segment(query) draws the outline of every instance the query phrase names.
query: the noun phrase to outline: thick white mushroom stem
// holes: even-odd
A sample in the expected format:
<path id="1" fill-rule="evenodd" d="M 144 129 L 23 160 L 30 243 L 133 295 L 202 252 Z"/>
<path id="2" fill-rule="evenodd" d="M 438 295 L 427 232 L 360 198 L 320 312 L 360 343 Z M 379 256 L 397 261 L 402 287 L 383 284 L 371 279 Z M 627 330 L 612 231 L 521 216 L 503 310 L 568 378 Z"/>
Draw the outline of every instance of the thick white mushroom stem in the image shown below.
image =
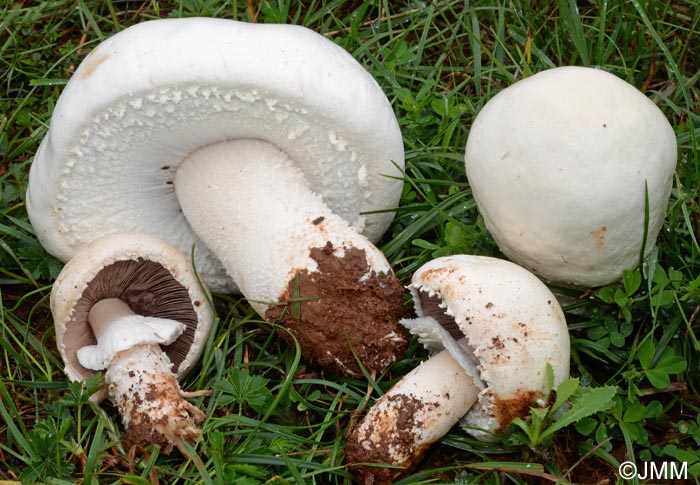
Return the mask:
<path id="1" fill-rule="evenodd" d="M 313 361 L 341 373 L 360 374 L 346 342 L 346 334 L 366 367 L 380 371 L 396 359 L 396 353 L 402 351 L 405 344 L 398 322 L 401 312 L 401 288 L 383 254 L 366 238 L 360 234 L 325 204 L 320 195 L 314 193 L 302 172 L 287 155 L 271 144 L 257 140 L 236 140 L 207 146 L 192 153 L 178 167 L 175 182 L 176 193 L 184 214 L 195 231 L 220 260 L 243 294 L 260 314 L 273 321 L 283 318 L 276 310 L 281 304 L 293 306 L 297 300 L 299 308 L 289 308 L 286 314 L 303 323 L 292 329 L 307 358 L 314 348 L 323 348 L 323 355 L 310 356 Z M 370 305 L 380 311 L 373 315 L 350 298 L 372 284 L 372 297 L 387 292 Z M 333 294 L 334 301 L 322 310 L 324 293 Z M 379 355 L 375 362 L 365 360 L 366 354 Z M 389 300 L 389 311 L 382 305 L 382 298 Z M 371 352 L 365 352 L 368 343 L 376 347 Z M 347 350 L 344 356 L 339 355 L 340 346 Z M 356 194 L 349 193 L 347 199 L 353 199 Z M 315 327 L 306 335 L 306 327 Z M 326 346 L 334 342 L 338 349 Z M 319 335 L 329 342 L 318 341 Z M 361 322 L 366 317 L 373 322 Z M 337 288 L 344 293 L 338 297 Z"/>
<path id="2" fill-rule="evenodd" d="M 136 445 L 145 446 L 156 442 L 167 455 L 176 445 L 184 455 L 189 456 L 183 443 L 192 443 L 200 438 L 201 432 L 196 424 L 204 419 L 204 413 L 186 400 L 177 380 L 171 370 L 173 364 L 157 342 L 169 343 L 182 333 L 179 322 L 164 319 L 138 316 L 120 299 L 104 299 L 92 306 L 87 318 L 98 341 L 97 345 L 78 353 L 81 363 L 94 367 L 101 367 L 90 360 L 91 355 L 103 360 L 105 371 L 104 376 L 110 400 L 119 410 L 125 430 L 122 440 L 129 447 Z"/>
<path id="3" fill-rule="evenodd" d="M 444 350 L 429 359 L 410 372 L 376 402 L 363 419 L 352 431 L 346 450 L 346 462 L 352 465 L 360 484 L 389 484 L 417 464 L 430 446 L 444 435 L 465 415 L 478 399 L 480 388 L 448 351 Z"/>
<path id="4" fill-rule="evenodd" d="M 208 146 L 193 152 L 178 168 L 175 180 L 176 193 L 184 214 L 195 231 L 219 258 L 242 292 L 263 315 L 268 303 L 277 301 L 296 271 L 304 269 L 315 271 L 318 265 L 309 255 L 310 248 L 324 248 L 330 241 L 339 257 L 345 249 L 353 247 L 365 251 L 369 271 L 391 273 L 390 266 L 381 252 L 329 208 L 319 195 L 313 193 L 301 171 L 286 154 L 271 144 L 257 140 L 237 140 Z"/>

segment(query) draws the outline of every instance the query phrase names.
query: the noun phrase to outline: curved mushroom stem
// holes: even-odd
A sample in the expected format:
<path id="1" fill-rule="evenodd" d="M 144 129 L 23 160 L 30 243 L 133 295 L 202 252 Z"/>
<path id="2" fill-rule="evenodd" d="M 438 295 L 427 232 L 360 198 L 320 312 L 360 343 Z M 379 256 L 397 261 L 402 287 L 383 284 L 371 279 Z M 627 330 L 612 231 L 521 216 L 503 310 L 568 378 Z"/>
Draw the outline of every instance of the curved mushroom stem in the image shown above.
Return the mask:
<path id="1" fill-rule="evenodd" d="M 332 211 L 317 194 L 312 192 L 305 177 L 288 156 L 271 144 L 257 140 L 237 140 L 215 144 L 195 151 L 179 166 L 175 180 L 176 193 L 184 214 L 193 228 L 206 244 L 219 258 L 244 295 L 261 315 L 270 321 L 280 321 L 292 330 L 307 358 L 333 371 L 359 376 L 360 371 L 346 339 L 367 368 L 380 371 L 396 360 L 405 348 L 406 341 L 398 322 L 403 311 L 401 286 L 382 253 L 368 240 Z"/>
<path id="2" fill-rule="evenodd" d="M 366 485 L 391 483 L 418 463 L 431 444 L 438 440 L 467 413 L 477 400 L 480 388 L 448 351 L 444 350 L 432 357 L 410 372 L 376 402 L 363 419 L 352 431 L 346 450 L 346 462 L 352 466 L 357 475 L 358 482 Z M 362 463 L 376 463 L 378 466 L 358 465 Z"/>
<path id="3" fill-rule="evenodd" d="M 200 438 L 201 432 L 196 424 L 204 419 L 204 413 L 185 400 L 177 380 L 171 371 L 172 363 L 157 343 L 138 343 L 127 348 L 118 342 L 120 325 L 129 330 L 128 320 L 135 316 L 127 304 L 118 299 L 106 299 L 98 302 L 90 309 L 88 319 L 98 341 L 97 347 L 108 348 L 103 351 L 108 361 L 104 375 L 110 400 L 119 410 L 126 431 L 122 438 L 126 446 L 158 444 L 165 454 L 171 453 L 174 444 L 185 456 L 189 455 L 182 443 L 192 443 Z M 158 325 L 167 331 L 168 320 L 154 318 L 140 317 L 155 326 L 154 335 L 156 339 L 169 340 L 167 336 L 158 334 Z M 126 340 L 130 337 L 123 335 L 121 339 Z M 140 340 L 148 341 L 147 337 Z M 116 350 L 113 356 L 111 350 Z"/>

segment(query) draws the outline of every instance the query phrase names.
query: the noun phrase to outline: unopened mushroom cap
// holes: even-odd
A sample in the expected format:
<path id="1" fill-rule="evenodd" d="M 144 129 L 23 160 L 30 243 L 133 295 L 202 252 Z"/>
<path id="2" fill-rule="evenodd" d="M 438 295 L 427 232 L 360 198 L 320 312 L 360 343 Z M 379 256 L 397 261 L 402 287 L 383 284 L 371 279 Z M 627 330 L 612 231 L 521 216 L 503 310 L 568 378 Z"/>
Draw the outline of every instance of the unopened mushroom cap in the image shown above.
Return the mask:
<path id="1" fill-rule="evenodd" d="M 212 288 L 229 290 L 235 287 L 217 260 L 193 232 L 179 208 L 173 183 L 178 164 L 189 154 L 206 145 L 240 138 L 263 140 L 281 149 L 296 162 L 314 190 L 334 212 L 371 240 L 378 240 L 394 216 L 391 212 L 363 214 L 396 206 L 401 192 L 400 168 L 404 162 L 402 137 L 389 101 L 370 74 L 347 52 L 323 36 L 301 26 L 254 24 L 210 18 L 152 20 L 126 29 L 98 45 L 79 66 L 57 102 L 48 132 L 32 164 L 26 205 L 38 238 L 49 252 L 66 261 L 82 246 L 98 236 L 117 231 L 149 232 L 187 253 L 196 242 L 197 268 Z"/>
<path id="2" fill-rule="evenodd" d="M 564 315 L 554 296 L 540 280 L 522 267 L 507 261 L 483 256 L 455 255 L 436 259 L 421 267 L 414 275 L 410 286 L 419 319 L 401 321 L 427 348 L 436 351 L 446 348 L 452 355 L 483 387 L 478 401 L 462 421 L 465 426 L 492 432 L 497 432 L 509 424 L 513 418 L 527 413 L 530 405 L 546 397 L 548 391 L 547 364 L 552 366 L 555 377 L 555 385 L 568 377 L 570 349 L 568 332 Z M 444 320 L 445 313 L 466 338 L 456 339 L 437 322 Z M 488 439 L 489 435 L 469 428 L 469 432 L 482 439 Z"/>
<path id="3" fill-rule="evenodd" d="M 664 220 L 677 158 L 676 139 L 672 128 L 660 109 L 637 89 L 614 75 L 598 69 L 578 67 L 562 67 L 544 71 L 524 79 L 501 91 L 483 107 L 471 128 L 466 148 L 466 168 L 471 188 L 487 228 L 501 249 L 509 258 L 543 278 L 560 284 L 580 286 L 599 286 L 619 279 L 624 270 L 637 266 L 643 243 L 648 256 Z M 648 235 L 645 243 L 645 189 L 649 197 L 649 218 Z"/>
<path id="4" fill-rule="evenodd" d="M 208 292 L 200 283 L 188 259 L 173 247 L 151 236 L 140 234 L 115 233 L 97 239 L 82 248 L 64 267 L 54 284 L 51 295 L 51 308 L 54 319 L 58 348 L 65 365 L 65 371 L 70 380 L 83 380 L 94 372 L 80 365 L 77 355 L 78 349 L 97 343 L 87 319 L 88 313 L 94 303 L 107 298 L 117 298 L 128 304 L 132 311 L 140 315 L 175 320 L 185 325 L 185 330 L 174 342 L 162 348 L 173 363 L 173 372 L 178 379 L 184 377 L 201 356 L 214 319 Z"/>

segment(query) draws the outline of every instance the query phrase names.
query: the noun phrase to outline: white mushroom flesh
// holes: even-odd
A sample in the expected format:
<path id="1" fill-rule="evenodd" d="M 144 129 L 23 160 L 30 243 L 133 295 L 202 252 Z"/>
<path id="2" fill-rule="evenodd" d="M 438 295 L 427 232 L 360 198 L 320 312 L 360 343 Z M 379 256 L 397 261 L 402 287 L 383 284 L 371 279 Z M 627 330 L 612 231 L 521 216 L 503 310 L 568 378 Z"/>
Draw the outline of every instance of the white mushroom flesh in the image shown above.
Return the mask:
<path id="1" fill-rule="evenodd" d="M 170 369 L 172 365 L 167 357 L 157 345 L 138 345 L 129 350 L 118 354 L 105 372 L 105 382 L 108 386 L 109 398 L 118 408 L 125 430 L 122 440 L 127 446 L 134 444 L 143 445 L 155 443 L 160 445 L 164 453 L 169 453 L 176 446 L 185 457 L 190 455 L 184 443 L 192 443 L 201 439 L 201 431 L 197 425 L 204 420 L 205 414 L 194 405 L 185 400 L 185 396 Z"/>
<path id="2" fill-rule="evenodd" d="M 200 436 L 196 424 L 204 415 L 182 398 L 189 396 L 181 391 L 178 381 L 190 372 L 203 352 L 214 318 L 208 291 L 200 282 L 187 258 L 171 246 L 151 236 L 132 233 L 115 233 L 97 239 L 85 246 L 64 267 L 53 286 L 51 294 L 51 310 L 53 315 L 58 348 L 65 365 L 65 372 L 71 380 L 80 381 L 103 369 L 107 386 L 90 397 L 91 401 L 98 402 L 108 396 L 120 410 L 126 430 L 125 444 L 144 446 L 156 442 L 168 453 L 175 445 L 187 455 L 185 443 L 191 443 Z"/>
<path id="3" fill-rule="evenodd" d="M 153 317 L 147 317 L 135 314 L 127 304 L 121 300 L 114 298 L 108 298 L 95 303 L 90 309 L 88 315 L 88 321 L 97 341 L 96 345 L 85 346 L 77 350 L 78 360 L 83 367 L 92 370 L 104 370 L 110 363 L 117 353 L 128 350 L 136 345 L 153 344 L 159 344 L 168 345 L 175 341 L 185 330 L 185 325 L 175 320 Z"/>
<path id="4" fill-rule="evenodd" d="M 395 279 L 383 257 L 367 241 L 377 241 L 388 227 L 401 194 L 404 156 L 401 132 L 390 103 L 375 80 L 348 52 L 316 32 L 300 26 L 257 24 L 209 18 L 151 20 L 125 29 L 97 46 L 79 66 L 57 102 L 50 127 L 32 163 L 26 208 L 38 237 L 47 250 L 64 261 L 92 239 L 116 230 L 146 232 L 169 242 L 187 255 L 193 251 L 196 269 L 213 289 L 228 292 L 245 287 L 244 295 L 259 309 L 288 302 L 289 282 L 301 272 L 314 270 L 309 251 L 329 247 L 339 259 L 344 252 L 363 251 L 368 268 L 354 279 L 382 286 L 381 274 Z M 202 154 L 216 147 L 240 148 L 247 142 L 277 150 L 295 165 L 277 173 L 251 168 L 256 177 L 237 177 L 230 172 L 267 160 L 267 155 L 238 157 L 231 168 L 217 155 L 212 162 L 220 168 L 203 184 L 182 175 L 186 165 L 205 166 Z M 340 345 L 345 343 L 344 333 L 359 335 L 351 343 L 366 366 L 381 371 L 402 352 L 384 355 L 369 363 L 365 357 L 377 353 L 370 347 L 378 338 L 387 349 L 402 338 L 396 310 L 375 319 L 383 330 L 374 333 L 364 321 L 337 329 Z M 331 371 L 359 374 L 359 367 L 346 344 L 345 353 Z M 325 368 L 336 356 L 307 359 Z M 321 229 L 341 232 L 319 241 Z M 197 214 L 213 219 L 214 227 L 206 228 Z M 288 200 L 265 201 L 279 190 Z M 339 318 L 330 311 L 325 321 L 330 328 Z M 185 192 L 187 184 L 210 189 Z M 301 346 L 306 357 L 313 338 Z M 402 300 L 396 292 L 385 299 Z M 281 177 L 279 188 L 271 180 Z M 271 167 L 287 164 L 275 160 Z M 298 194 L 301 185 L 309 194 Z"/>
<path id="5" fill-rule="evenodd" d="M 172 320 L 142 317 L 134 323 L 137 316 L 121 299 L 104 299 L 93 306 L 89 313 L 89 321 L 97 339 L 97 345 L 77 350 L 81 365 L 94 370 L 105 370 L 104 377 L 110 400 L 118 409 L 126 431 L 122 439 L 127 446 L 158 443 L 167 455 L 175 445 L 187 457 L 188 452 L 184 444 L 199 440 L 201 432 L 196 424 L 204 419 L 204 413 L 186 401 L 177 380 L 172 372 L 172 363 L 158 344 L 169 344 L 184 331 L 184 325 Z"/>
<path id="6" fill-rule="evenodd" d="M 87 324 L 88 313 L 97 302 L 106 298 L 121 298 L 140 314 L 155 316 L 184 323 L 188 327 L 180 338 L 165 349 L 175 366 L 176 377 L 180 379 L 188 374 L 201 356 L 214 319 L 213 308 L 207 303 L 211 298 L 207 289 L 199 280 L 191 264 L 185 256 L 170 245 L 149 235 L 137 233 L 114 233 L 97 239 L 84 247 L 66 264 L 54 283 L 51 294 L 51 309 L 54 320 L 58 350 L 65 364 L 65 372 L 71 380 L 83 380 L 93 373 L 81 365 L 76 354 L 78 349 L 95 344 L 94 333 Z M 97 401 L 105 396 L 98 396 Z"/>
<path id="7" fill-rule="evenodd" d="M 336 215 L 372 240 L 377 240 L 387 228 L 394 214 L 380 210 L 394 207 L 399 200 L 404 159 L 401 133 L 390 103 L 370 74 L 348 53 L 323 36 L 301 26 L 258 24 L 208 18 L 154 20 L 130 27 L 99 44 L 80 65 L 57 101 L 49 130 L 32 163 L 26 208 L 39 238 L 48 251 L 63 260 L 71 258 L 81 246 L 102 235 L 118 230 L 151 233 L 188 254 L 196 244 L 196 267 L 213 289 L 231 291 L 236 287 L 219 262 L 185 221 L 173 189 L 173 178 L 181 161 L 198 148 L 228 140 L 259 139 L 275 145 L 298 162 L 307 179 Z"/>
<path id="8" fill-rule="evenodd" d="M 485 384 L 478 401 L 462 421 L 467 432 L 482 440 L 494 440 L 494 434 L 509 424 L 513 417 L 527 410 L 530 405 L 547 398 L 548 386 L 546 367 L 552 365 L 556 385 L 568 376 L 570 350 L 569 335 L 564 315 L 555 297 L 543 282 L 527 270 L 509 261 L 482 256 L 456 255 L 436 259 L 424 265 L 413 275 L 411 288 L 418 316 L 427 316 L 421 302 L 421 293 L 437 295 L 441 302 L 441 310 L 455 321 L 465 338 L 458 344 L 434 318 L 424 319 L 402 320 L 402 324 L 429 349 L 435 351 L 446 349 L 453 353 L 454 358 L 465 365 L 465 371 Z"/>
<path id="9" fill-rule="evenodd" d="M 429 445 L 437 440 L 460 420 L 469 434 L 489 442 L 516 417 L 526 414 L 530 406 L 544 403 L 548 393 L 547 365 L 552 365 L 555 386 L 569 375 L 569 337 L 564 315 L 551 292 L 539 279 L 524 269 L 510 262 L 488 257 L 459 255 L 439 258 L 424 265 L 413 276 L 411 286 L 418 318 L 402 320 L 402 324 L 425 346 L 436 354 L 406 376 L 379 399 L 351 434 L 347 452 L 347 461 L 355 465 L 358 476 L 364 484 L 390 483 L 402 473 L 387 468 L 358 465 L 363 462 L 382 463 L 409 469 L 419 461 Z"/>

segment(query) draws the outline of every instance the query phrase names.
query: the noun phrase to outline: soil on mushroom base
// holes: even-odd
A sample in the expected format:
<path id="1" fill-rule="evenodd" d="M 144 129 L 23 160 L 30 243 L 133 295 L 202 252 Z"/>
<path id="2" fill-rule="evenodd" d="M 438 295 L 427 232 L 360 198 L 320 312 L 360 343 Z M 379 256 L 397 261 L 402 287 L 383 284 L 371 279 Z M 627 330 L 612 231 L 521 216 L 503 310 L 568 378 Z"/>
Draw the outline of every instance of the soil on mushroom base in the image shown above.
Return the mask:
<path id="1" fill-rule="evenodd" d="M 196 425 L 203 419 L 204 415 L 197 415 L 189 411 L 192 407 L 184 400 L 177 382 L 173 375 L 169 375 L 157 382 L 147 385 L 142 394 L 136 392 L 132 395 L 125 395 L 121 397 L 120 410 L 128 409 L 129 420 L 122 438 L 122 442 L 126 448 L 130 449 L 135 446 L 142 448 L 154 443 L 159 445 L 163 454 L 169 455 L 175 446 L 182 450 L 179 443 L 184 442 L 193 443 L 199 439 L 200 433 Z M 157 414 L 163 409 L 168 409 L 164 414 Z"/>
<path id="2" fill-rule="evenodd" d="M 173 445 L 164 434 L 157 430 L 156 424 L 163 424 L 167 422 L 168 416 L 163 416 L 154 420 L 148 413 L 141 411 L 144 400 L 149 401 L 154 401 L 167 393 L 152 386 L 142 397 L 138 392 L 130 396 L 125 395 L 120 398 L 124 401 L 119 407 L 122 409 L 130 409 L 129 418 L 129 424 L 122 436 L 122 442 L 127 450 L 135 446 L 145 447 L 151 444 L 158 444 L 166 455 L 172 451 Z"/>
<path id="3" fill-rule="evenodd" d="M 403 394 L 398 394 L 388 398 L 388 400 L 395 403 L 391 407 L 397 410 L 395 421 L 391 434 L 391 448 L 388 443 L 383 442 L 376 444 L 370 443 L 369 448 L 365 448 L 362 441 L 350 440 L 346 450 L 346 460 L 352 467 L 358 482 L 364 485 L 378 485 L 391 484 L 394 480 L 408 472 L 425 452 L 430 445 L 416 446 L 417 435 L 423 426 L 422 422 L 415 419 L 421 412 L 423 408 L 430 407 L 435 408 L 440 406 L 436 403 L 425 403 L 414 397 Z M 405 469 L 387 468 L 372 466 L 352 466 L 358 463 L 392 463 L 392 455 L 404 454 L 409 457 L 408 461 L 397 465 L 406 467 Z M 371 424 L 366 436 L 374 434 L 373 426 Z"/>
<path id="4" fill-rule="evenodd" d="M 289 282 L 286 291 L 280 298 L 280 305 L 271 305 L 264 315 L 268 321 L 279 322 L 289 328 L 299 342 L 303 354 L 308 361 L 334 373 L 341 374 L 360 375 L 361 371 L 352 352 L 354 350 L 365 367 L 370 370 L 383 371 L 389 365 L 402 357 L 406 350 L 407 340 L 398 320 L 404 315 L 402 296 L 403 289 L 398 279 L 392 274 L 379 274 L 371 272 L 366 260 L 365 251 L 355 248 L 345 248 L 343 257 L 336 256 L 332 245 L 329 241 L 325 247 L 310 249 L 310 257 L 318 264 L 318 272 L 299 271 Z M 283 331 L 282 336 L 293 345 L 292 338 Z"/>

